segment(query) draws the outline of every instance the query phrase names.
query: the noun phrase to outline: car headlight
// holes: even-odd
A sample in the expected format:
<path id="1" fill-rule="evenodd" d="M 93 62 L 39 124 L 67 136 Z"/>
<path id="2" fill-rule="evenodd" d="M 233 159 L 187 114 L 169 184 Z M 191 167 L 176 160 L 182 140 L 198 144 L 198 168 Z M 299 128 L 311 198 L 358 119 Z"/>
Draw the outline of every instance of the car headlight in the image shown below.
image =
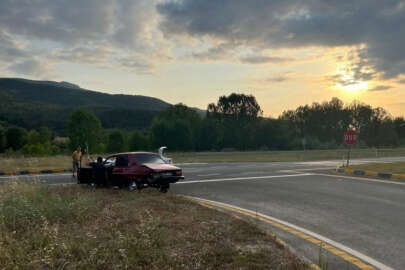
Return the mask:
<path id="1" fill-rule="evenodd" d="M 176 173 L 176 176 L 181 176 L 182 175 L 182 171 L 181 170 L 177 170 L 179 171 L 176 171 L 175 175 Z"/>

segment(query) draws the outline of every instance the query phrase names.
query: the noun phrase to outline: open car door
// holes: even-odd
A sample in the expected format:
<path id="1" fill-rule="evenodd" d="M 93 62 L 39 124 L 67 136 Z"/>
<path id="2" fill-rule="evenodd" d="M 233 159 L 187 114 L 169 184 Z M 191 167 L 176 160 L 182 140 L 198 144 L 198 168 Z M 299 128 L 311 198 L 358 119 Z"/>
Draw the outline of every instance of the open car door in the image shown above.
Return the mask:
<path id="1" fill-rule="evenodd" d="M 86 167 L 82 167 L 80 162 L 80 165 L 77 171 L 77 183 L 80 184 L 89 184 L 91 181 L 93 176 L 92 173 L 92 168 Z"/>

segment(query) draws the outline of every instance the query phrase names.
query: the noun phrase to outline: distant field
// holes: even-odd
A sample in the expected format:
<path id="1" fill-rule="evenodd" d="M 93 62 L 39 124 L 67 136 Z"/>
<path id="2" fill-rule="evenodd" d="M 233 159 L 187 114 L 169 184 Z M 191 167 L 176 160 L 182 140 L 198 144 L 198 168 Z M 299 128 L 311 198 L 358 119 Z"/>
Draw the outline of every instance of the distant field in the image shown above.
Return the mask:
<path id="1" fill-rule="evenodd" d="M 342 149 L 336 150 L 319 150 L 297 151 L 258 151 L 236 152 L 186 152 L 182 153 L 178 152 L 168 152 L 167 155 L 173 159 L 175 163 L 216 162 L 280 162 L 303 161 L 328 160 L 341 160 L 346 158 L 347 150 Z M 0 171 L 9 172 L 9 171 L 30 170 L 63 169 L 71 169 L 71 156 L 54 156 L 52 157 L 44 157 L 38 158 L 30 157 L 12 158 L 0 157 Z M 365 158 L 386 157 L 405 156 L 405 148 L 400 148 L 396 149 L 354 149 L 351 153 L 351 158 Z M 97 155 L 93 155 L 95 158 Z"/>
<path id="2" fill-rule="evenodd" d="M 71 169 L 72 163 L 71 157 L 67 156 L 52 156 L 48 157 L 31 157 L 9 158 L 4 157 L 0 158 L 0 171 L 6 172 L 10 172 L 24 170 L 35 170 L 60 169 Z"/>
<path id="3" fill-rule="evenodd" d="M 350 166 L 351 169 L 362 170 L 372 171 L 377 172 L 383 172 L 397 174 L 405 174 L 405 162 L 398 162 L 394 163 L 373 163 L 360 165 Z"/>
<path id="4" fill-rule="evenodd" d="M 0 264 L 7 269 L 166 269 L 263 269 L 296 270 L 311 269 L 308 265 L 275 241 L 274 237 L 263 232 L 254 225 L 234 216 L 205 207 L 186 199 L 168 194 L 162 194 L 153 191 L 129 192 L 121 190 L 95 189 L 77 186 L 61 187 L 38 185 L 11 184 L 0 186 Z"/>

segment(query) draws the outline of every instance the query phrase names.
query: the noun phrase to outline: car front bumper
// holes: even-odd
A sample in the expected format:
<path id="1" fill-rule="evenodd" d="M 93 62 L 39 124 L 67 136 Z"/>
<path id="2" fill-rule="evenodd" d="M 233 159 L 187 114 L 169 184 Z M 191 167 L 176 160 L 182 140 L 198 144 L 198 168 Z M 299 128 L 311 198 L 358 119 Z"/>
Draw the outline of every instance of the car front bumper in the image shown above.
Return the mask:
<path id="1" fill-rule="evenodd" d="M 153 179 L 150 179 L 150 182 L 153 184 L 158 184 L 163 185 L 173 183 L 179 182 L 177 181 L 182 180 L 186 177 L 182 176 L 166 176 L 162 175 L 158 177 Z"/>

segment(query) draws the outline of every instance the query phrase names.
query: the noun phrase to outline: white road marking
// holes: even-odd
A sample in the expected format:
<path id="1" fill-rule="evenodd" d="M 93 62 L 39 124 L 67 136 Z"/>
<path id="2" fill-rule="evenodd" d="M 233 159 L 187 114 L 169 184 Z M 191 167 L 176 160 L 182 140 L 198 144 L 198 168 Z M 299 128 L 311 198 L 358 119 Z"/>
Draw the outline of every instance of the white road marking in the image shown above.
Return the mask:
<path id="1" fill-rule="evenodd" d="M 313 161 L 297 162 L 293 162 L 297 165 L 318 165 L 323 166 L 321 165 L 330 166 L 336 166 L 337 163 L 341 164 L 342 162 L 343 161 L 338 162 L 338 161 L 333 160 L 331 161 Z"/>
<path id="2" fill-rule="evenodd" d="M 176 163 L 172 165 L 178 166 L 191 165 L 208 165 L 208 163 Z"/>
<path id="3" fill-rule="evenodd" d="M 293 172 L 298 173 L 302 173 L 304 171 L 310 171 L 323 170 L 336 169 L 336 166 L 332 167 L 328 167 L 314 168 L 306 168 L 300 169 L 300 168 L 285 170 L 280 170 L 276 172 L 286 173 L 290 173 Z"/>
<path id="4" fill-rule="evenodd" d="M 280 170 L 276 172 L 283 173 L 296 173 L 298 174 L 303 173 L 297 170 Z"/>
<path id="5" fill-rule="evenodd" d="M 400 185 L 405 186 L 405 182 L 399 182 L 393 181 L 383 180 L 372 178 L 348 176 L 341 175 L 323 174 L 312 174 L 314 175 L 325 176 L 337 178 L 340 178 L 340 180 L 348 179 L 352 180 L 356 180 L 372 182 L 376 182 L 390 184 Z"/>
<path id="6" fill-rule="evenodd" d="M 308 176 L 313 175 L 315 174 L 307 173 L 302 173 L 304 174 L 299 174 L 281 175 L 261 176 L 252 177 L 248 177 L 228 178 L 214 179 L 204 180 L 200 180 L 180 181 L 175 184 L 180 184 L 199 183 L 217 182 L 230 181 L 234 181 L 253 180 L 279 178 L 295 177 L 302 176 Z"/>
<path id="7" fill-rule="evenodd" d="M 196 197 L 186 196 L 187 197 L 194 198 L 199 200 L 221 205 L 238 210 L 244 211 L 254 215 L 262 217 L 273 221 L 294 229 L 301 232 L 311 236 L 323 242 L 333 246 L 346 252 L 379 269 L 384 270 L 393 270 L 393 268 L 389 267 L 378 261 L 358 251 L 352 249 L 340 243 L 330 239 L 326 237 L 293 224 L 276 218 L 274 217 L 263 214 L 243 208 L 229 204 L 219 202 L 200 198 Z"/>
<path id="8" fill-rule="evenodd" d="M 206 174 L 196 175 L 200 177 L 214 176 L 221 175 L 218 173 L 214 173 L 210 174 Z"/>

